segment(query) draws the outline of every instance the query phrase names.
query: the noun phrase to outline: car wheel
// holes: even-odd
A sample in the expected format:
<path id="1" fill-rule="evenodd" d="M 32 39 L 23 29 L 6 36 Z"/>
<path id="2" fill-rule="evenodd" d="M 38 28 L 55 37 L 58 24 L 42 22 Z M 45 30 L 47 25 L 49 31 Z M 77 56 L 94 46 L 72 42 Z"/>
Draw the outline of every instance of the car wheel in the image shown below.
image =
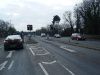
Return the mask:
<path id="1" fill-rule="evenodd" d="M 72 40 L 75 40 L 73 39 L 75 38 L 71 37 Z"/>
<path id="2" fill-rule="evenodd" d="M 22 49 L 24 48 L 23 45 L 19 48 Z"/>
<path id="3" fill-rule="evenodd" d="M 80 39 L 77 38 L 76 40 L 78 41 Z"/>
<path id="4" fill-rule="evenodd" d="M 7 46 L 4 46 L 4 50 L 7 51 L 9 50 Z"/>

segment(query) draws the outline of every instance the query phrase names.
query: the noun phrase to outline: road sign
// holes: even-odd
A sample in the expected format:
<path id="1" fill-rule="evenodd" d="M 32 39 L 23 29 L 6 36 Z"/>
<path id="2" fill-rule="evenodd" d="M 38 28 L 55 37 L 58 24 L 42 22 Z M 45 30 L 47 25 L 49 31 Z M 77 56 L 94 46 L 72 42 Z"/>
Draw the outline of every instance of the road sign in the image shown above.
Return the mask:
<path id="1" fill-rule="evenodd" d="M 33 30 L 33 29 L 32 25 L 27 25 L 27 30 Z"/>

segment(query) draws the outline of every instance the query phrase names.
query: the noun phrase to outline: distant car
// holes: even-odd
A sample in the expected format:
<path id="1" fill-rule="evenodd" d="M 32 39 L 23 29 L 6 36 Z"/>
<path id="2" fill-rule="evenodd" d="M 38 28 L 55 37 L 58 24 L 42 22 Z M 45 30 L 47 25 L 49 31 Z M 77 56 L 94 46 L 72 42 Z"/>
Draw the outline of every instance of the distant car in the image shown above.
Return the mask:
<path id="1" fill-rule="evenodd" d="M 74 33 L 71 35 L 71 39 L 74 40 L 85 40 L 87 38 L 83 37 L 85 36 L 79 33 Z"/>
<path id="2" fill-rule="evenodd" d="M 23 49 L 23 41 L 20 35 L 9 35 L 4 41 L 4 50 L 9 50 L 11 48 L 18 48 Z"/>
<path id="3" fill-rule="evenodd" d="M 60 34 L 55 34 L 54 37 L 59 38 L 61 38 Z"/>
<path id="4" fill-rule="evenodd" d="M 46 37 L 46 34 L 45 33 L 41 33 L 41 37 Z"/>

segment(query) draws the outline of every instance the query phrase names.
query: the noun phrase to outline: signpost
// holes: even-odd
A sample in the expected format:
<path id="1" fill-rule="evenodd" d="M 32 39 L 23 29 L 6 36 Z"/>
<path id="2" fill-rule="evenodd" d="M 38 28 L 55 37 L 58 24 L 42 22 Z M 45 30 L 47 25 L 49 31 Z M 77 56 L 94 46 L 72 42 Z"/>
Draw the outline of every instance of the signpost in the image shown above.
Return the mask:
<path id="1" fill-rule="evenodd" d="M 33 26 L 31 25 L 27 25 L 27 30 L 30 31 L 29 40 L 31 40 L 31 31 L 33 30 Z"/>

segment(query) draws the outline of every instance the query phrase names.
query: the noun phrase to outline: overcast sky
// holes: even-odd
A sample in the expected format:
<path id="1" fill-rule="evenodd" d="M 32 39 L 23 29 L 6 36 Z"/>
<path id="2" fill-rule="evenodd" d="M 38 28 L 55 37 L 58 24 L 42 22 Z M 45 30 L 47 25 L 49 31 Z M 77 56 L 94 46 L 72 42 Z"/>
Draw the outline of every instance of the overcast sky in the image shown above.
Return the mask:
<path id="1" fill-rule="evenodd" d="M 0 0 L 0 19 L 2 19 L 6 21 L 9 21 L 9 23 L 11 19 L 11 23 L 13 23 L 15 28 L 20 31 L 26 31 L 27 29 L 27 24 L 32 24 L 34 28 L 34 30 L 39 29 L 37 28 L 43 27 L 51 23 L 52 20 L 54 15 L 58 15 L 62 18 L 63 13 L 68 10 L 71 10 L 72 11 L 75 5 L 76 4 L 82 2 L 82 0 Z M 63 22 L 63 20 L 60 21 Z"/>

